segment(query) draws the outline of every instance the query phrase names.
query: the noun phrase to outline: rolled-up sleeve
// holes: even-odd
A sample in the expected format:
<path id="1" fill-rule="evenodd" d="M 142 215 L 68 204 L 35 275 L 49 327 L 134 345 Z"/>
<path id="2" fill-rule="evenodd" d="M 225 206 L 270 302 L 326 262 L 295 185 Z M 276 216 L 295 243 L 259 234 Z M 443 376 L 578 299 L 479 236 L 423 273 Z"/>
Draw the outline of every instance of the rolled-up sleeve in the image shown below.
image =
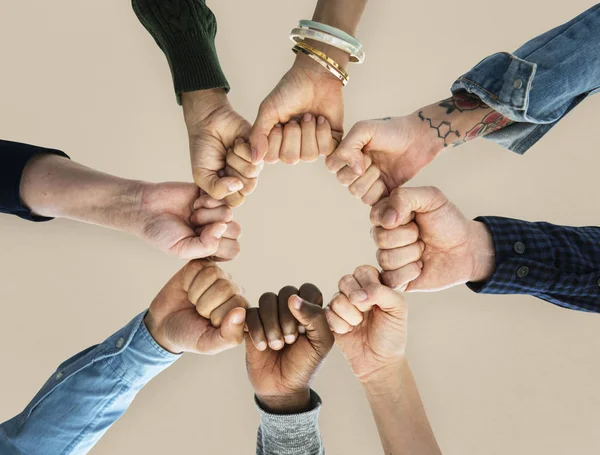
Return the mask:
<path id="1" fill-rule="evenodd" d="M 453 93 L 465 91 L 475 94 L 493 109 L 517 123 L 484 137 L 522 155 L 586 97 L 600 91 L 600 3 L 568 22 L 529 41 L 512 54 L 500 53 L 489 56 L 456 80 L 451 89 Z"/>

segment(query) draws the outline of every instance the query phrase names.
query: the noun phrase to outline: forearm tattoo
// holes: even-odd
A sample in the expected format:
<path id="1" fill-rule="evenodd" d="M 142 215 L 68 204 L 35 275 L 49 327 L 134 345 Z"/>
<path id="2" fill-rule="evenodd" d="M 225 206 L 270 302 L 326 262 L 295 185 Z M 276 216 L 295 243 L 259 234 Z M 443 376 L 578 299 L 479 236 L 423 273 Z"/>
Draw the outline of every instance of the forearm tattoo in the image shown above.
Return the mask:
<path id="1" fill-rule="evenodd" d="M 419 118 L 423 121 L 427 121 L 432 129 L 436 130 L 438 138 L 441 138 L 444 142 L 444 147 L 448 147 L 448 137 L 453 135 L 460 140 L 461 134 L 457 131 L 453 130 L 450 122 L 446 121 L 436 122 L 434 123 L 431 118 L 425 117 L 422 110 L 418 114 Z"/>
<path id="2" fill-rule="evenodd" d="M 471 112 L 477 110 L 485 110 L 483 117 L 472 126 L 465 134 L 461 134 L 458 129 L 454 129 L 449 118 L 441 119 L 427 117 L 422 110 L 418 112 L 418 116 L 423 122 L 427 122 L 430 128 L 436 131 L 437 137 L 444 141 L 444 147 L 451 145 L 455 147 L 475 138 L 484 136 L 507 126 L 515 122 L 493 110 L 477 96 L 466 92 L 460 92 L 448 99 L 441 101 L 438 106 L 444 109 L 446 115 L 455 113 L 453 117 L 453 122 L 463 124 L 465 120 L 471 119 L 476 114 Z M 461 119 L 461 115 L 466 115 L 467 111 L 469 115 L 468 119 Z"/>
<path id="3" fill-rule="evenodd" d="M 478 109 L 486 109 L 490 107 L 486 104 L 477 96 L 467 92 L 459 92 L 450 98 L 442 101 L 439 106 L 447 109 L 446 114 L 450 114 L 455 111 L 461 112 L 468 111 L 472 111 Z"/>

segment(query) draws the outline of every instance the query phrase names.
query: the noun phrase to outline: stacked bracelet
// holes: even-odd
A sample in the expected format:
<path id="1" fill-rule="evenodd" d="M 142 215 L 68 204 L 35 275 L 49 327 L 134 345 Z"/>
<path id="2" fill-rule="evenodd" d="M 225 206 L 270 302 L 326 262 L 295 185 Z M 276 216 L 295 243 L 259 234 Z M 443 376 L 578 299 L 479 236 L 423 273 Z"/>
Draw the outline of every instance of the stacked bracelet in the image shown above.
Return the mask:
<path id="1" fill-rule="evenodd" d="M 330 45 L 347 53 L 350 55 L 350 61 L 354 63 L 363 63 L 365 56 L 364 50 L 347 41 L 343 40 L 336 36 L 326 33 L 322 31 L 304 28 L 294 28 L 290 34 L 290 39 L 296 43 L 301 42 L 306 39 L 310 39 L 319 42 Z"/>
<path id="2" fill-rule="evenodd" d="M 350 55 L 350 62 L 359 63 L 363 63 L 365 58 L 365 53 L 360 42 L 356 38 L 341 30 L 326 24 L 308 20 L 301 20 L 298 27 L 293 29 L 290 34 L 290 38 L 295 44 L 292 50 L 297 54 L 302 53 L 321 65 L 342 82 L 345 87 L 349 80 L 349 75 L 340 64 L 323 52 L 307 44 L 304 40 L 311 40 L 329 45 Z"/>
<path id="3" fill-rule="evenodd" d="M 348 83 L 350 77 L 348 74 L 339 64 L 324 53 L 303 42 L 298 42 L 292 49 L 295 53 L 299 52 L 307 56 L 322 66 L 338 79 L 341 81 L 344 86 Z"/>

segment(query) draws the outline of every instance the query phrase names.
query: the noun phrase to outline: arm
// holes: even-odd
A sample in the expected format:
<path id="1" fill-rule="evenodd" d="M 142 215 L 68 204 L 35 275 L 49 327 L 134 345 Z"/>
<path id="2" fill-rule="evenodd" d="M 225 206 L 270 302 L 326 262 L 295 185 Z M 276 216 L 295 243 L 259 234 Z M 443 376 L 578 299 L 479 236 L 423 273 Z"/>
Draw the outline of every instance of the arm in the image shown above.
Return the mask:
<path id="1" fill-rule="evenodd" d="M 349 363 L 354 374 L 364 388 L 372 410 L 385 454 L 428 455 L 441 453 L 427 417 L 413 376 L 405 356 L 407 325 L 407 309 L 403 296 L 380 283 L 378 270 L 369 266 L 363 266 L 356 269 L 354 274 L 344 276 L 339 283 L 339 292 L 332 300 L 327 309 L 327 318 L 330 326 L 335 334 L 336 342 Z"/>
<path id="2" fill-rule="evenodd" d="M 432 455 L 441 453 L 426 415 L 416 383 L 407 360 L 402 358 L 379 381 L 366 383 L 364 387 L 376 424 L 385 454 L 407 454 Z"/>
<path id="3" fill-rule="evenodd" d="M 310 389 L 310 384 L 333 345 L 333 337 L 328 327 L 322 305 L 323 301 L 321 293 L 314 285 L 304 284 L 299 290 L 290 286 L 282 288 L 278 295 L 267 293 L 260 298 L 258 308 L 249 309 L 247 314 L 246 363 L 249 378 L 255 392 L 255 399 L 261 420 L 257 436 L 257 455 L 323 455 L 324 451 L 318 425 L 321 401 L 317 394 Z M 300 334 L 300 324 L 304 329 L 304 333 Z"/>
<path id="4" fill-rule="evenodd" d="M 479 137 L 486 137 L 518 153 L 523 153 L 536 142 L 577 104 L 600 88 L 600 5 L 596 5 L 571 21 L 540 36 L 523 45 L 514 55 L 500 53 L 487 58 L 456 81 L 452 87 L 452 97 L 421 108 L 407 116 L 364 121 L 355 124 L 335 152 L 327 158 L 327 168 L 336 173 L 340 183 L 350 186 L 351 193 L 371 205 L 411 179 L 445 149 Z"/>
<path id="5" fill-rule="evenodd" d="M 237 239 L 240 233 L 239 225 L 232 221 L 232 212 L 221 203 L 201 194 L 195 185 L 183 183 L 167 183 L 155 184 L 125 179 L 100 172 L 71 161 L 57 154 L 51 154 L 32 147 L 36 154 L 25 153 L 21 154 L 26 164 L 15 167 L 13 176 L 19 193 L 9 196 L 20 202 L 16 213 L 35 220 L 46 220 L 52 217 L 60 217 L 103 226 L 124 231 L 145 239 L 164 251 L 185 259 L 210 256 L 214 254 L 223 259 L 233 259 L 239 250 Z M 20 180 L 14 173 L 21 171 Z"/>
<path id="6" fill-rule="evenodd" d="M 255 122 L 250 133 L 250 141 L 253 149 L 252 162 L 264 160 L 269 164 L 280 160 L 292 165 L 300 161 L 313 161 L 320 155 L 327 155 L 333 151 L 334 139 L 339 143 L 343 134 L 343 98 L 341 81 L 309 57 L 299 53 L 296 57 L 293 65 L 269 95 L 262 102 Z M 354 35 L 366 4 L 366 0 L 319 0 L 313 16 L 313 20 L 338 28 L 349 34 Z M 331 129 L 329 148 L 317 148 L 312 140 L 307 147 L 303 142 L 302 126 L 310 137 L 318 127 L 324 128 L 324 120 L 328 121 L 326 128 Z M 306 42 L 331 57 L 344 69 L 349 61 L 349 55 L 329 45 L 310 41 Z"/>
<path id="7" fill-rule="evenodd" d="M 0 426 L 0 453 L 12 454 L 60 453 L 65 455 L 87 453 L 127 409 L 137 394 L 148 382 L 180 357 L 177 353 L 186 352 L 213 354 L 240 344 L 243 339 L 243 325 L 247 303 L 238 293 L 239 288 L 227 279 L 224 273 L 207 261 L 193 261 L 174 276 L 155 298 L 148 311 L 137 316 L 126 326 L 98 345 L 85 350 L 61 364 L 22 413 Z M 227 281 L 226 286 L 214 285 L 220 276 Z M 206 291 L 198 295 L 193 291 L 200 288 Z"/>
<path id="8" fill-rule="evenodd" d="M 435 187 L 418 187 L 397 189 L 373 207 L 371 217 L 374 226 L 373 235 L 378 248 L 378 260 L 383 269 L 382 277 L 386 285 L 408 291 L 435 291 L 466 283 L 475 292 L 494 294 L 528 294 L 569 309 L 600 312 L 600 228 L 557 226 L 549 223 L 524 221 L 497 217 L 481 217 L 470 220 Z"/>

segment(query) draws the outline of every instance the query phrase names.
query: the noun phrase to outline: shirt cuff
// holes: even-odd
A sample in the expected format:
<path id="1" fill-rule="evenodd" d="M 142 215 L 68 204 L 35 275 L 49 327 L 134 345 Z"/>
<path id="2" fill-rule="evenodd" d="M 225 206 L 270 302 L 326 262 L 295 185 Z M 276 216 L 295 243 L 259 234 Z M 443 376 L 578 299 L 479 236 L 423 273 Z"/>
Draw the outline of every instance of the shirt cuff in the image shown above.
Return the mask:
<path id="1" fill-rule="evenodd" d="M 300 414 L 284 415 L 271 414 L 262 409 L 255 396 L 255 401 L 261 420 L 258 439 L 259 449 L 257 453 L 263 454 L 308 455 L 323 453 L 318 421 L 322 402 L 318 394 L 311 389 L 311 410 Z"/>
<path id="2" fill-rule="evenodd" d="M 0 213 L 12 214 L 29 221 L 40 222 L 52 220 L 51 218 L 32 215 L 30 210 L 22 204 L 20 196 L 20 188 L 23 172 L 27 164 L 31 158 L 40 153 L 50 153 L 68 158 L 70 157 L 60 150 L 46 148 L 15 142 L 0 140 Z"/>
<path id="3" fill-rule="evenodd" d="M 559 277 L 559 270 L 555 267 L 554 250 L 551 238 L 540 228 L 534 224 L 501 217 L 479 217 L 474 220 L 485 223 L 492 235 L 495 252 L 495 270 L 491 278 L 487 282 L 467 283 L 468 287 L 475 292 L 487 294 L 527 294 L 534 295 L 546 292 Z"/>

